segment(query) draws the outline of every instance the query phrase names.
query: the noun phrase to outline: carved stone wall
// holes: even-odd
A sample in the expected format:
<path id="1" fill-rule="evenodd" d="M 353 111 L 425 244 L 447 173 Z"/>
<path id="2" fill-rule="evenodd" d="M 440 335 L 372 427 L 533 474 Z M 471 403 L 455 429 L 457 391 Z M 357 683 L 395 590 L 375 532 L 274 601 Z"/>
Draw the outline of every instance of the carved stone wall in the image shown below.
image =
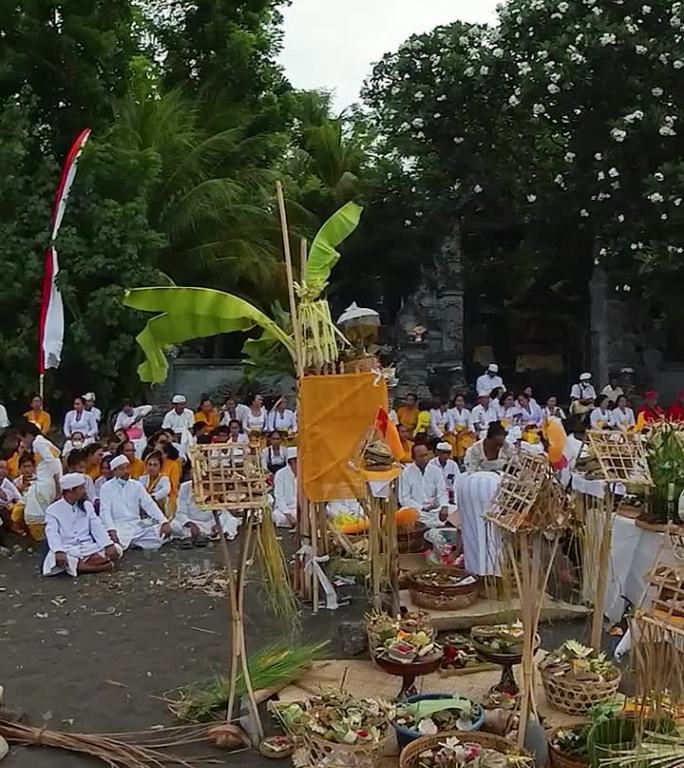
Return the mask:
<path id="1" fill-rule="evenodd" d="M 411 391 L 421 395 L 450 396 L 463 386 L 464 346 L 464 295 L 462 249 L 459 223 L 456 223 L 437 254 L 418 272 L 416 290 L 404 303 L 397 316 L 398 346 L 397 362 L 400 383 L 396 394 L 400 397 Z M 421 334 L 415 331 L 421 327 L 426 330 Z"/>

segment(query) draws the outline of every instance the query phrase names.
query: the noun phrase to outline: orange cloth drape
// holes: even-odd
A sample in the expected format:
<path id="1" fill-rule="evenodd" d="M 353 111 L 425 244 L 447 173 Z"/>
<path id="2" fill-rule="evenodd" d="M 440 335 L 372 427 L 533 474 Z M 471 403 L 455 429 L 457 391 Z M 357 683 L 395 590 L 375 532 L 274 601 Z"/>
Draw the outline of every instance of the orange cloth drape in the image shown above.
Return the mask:
<path id="1" fill-rule="evenodd" d="M 388 409 L 387 384 L 371 373 L 325 376 L 306 376 L 299 380 L 298 439 L 299 471 L 306 497 L 315 502 L 364 497 L 366 493 L 366 480 L 363 474 L 349 465 L 361 444 L 375 424 L 378 408 Z"/>

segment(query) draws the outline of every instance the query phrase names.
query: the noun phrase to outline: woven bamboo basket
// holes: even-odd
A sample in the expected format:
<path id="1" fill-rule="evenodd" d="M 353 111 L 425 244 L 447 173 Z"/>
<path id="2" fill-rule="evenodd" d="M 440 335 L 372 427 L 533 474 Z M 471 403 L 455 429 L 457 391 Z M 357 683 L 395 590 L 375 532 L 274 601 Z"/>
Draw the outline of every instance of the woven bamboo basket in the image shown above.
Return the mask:
<path id="1" fill-rule="evenodd" d="M 550 768 L 588 768 L 590 761 L 588 756 L 584 757 L 564 752 L 553 745 L 553 741 L 559 729 L 554 729 L 549 736 L 549 760 Z"/>
<path id="2" fill-rule="evenodd" d="M 434 610 L 456 610 L 468 607 L 478 600 L 480 580 L 476 579 L 472 584 L 461 586 L 432 586 L 418 582 L 415 577 L 421 574 L 417 573 L 409 576 L 406 582 L 406 586 L 409 590 L 412 603 L 417 606 Z M 451 575 L 468 575 L 464 572 L 453 569 L 429 569 L 430 571 L 445 572 Z"/>
<path id="3" fill-rule="evenodd" d="M 582 715 L 587 713 L 595 706 L 603 703 L 614 697 L 618 691 L 622 675 L 618 668 L 614 667 L 614 674 L 610 679 L 603 682 L 571 680 L 565 677 L 555 677 L 546 669 L 540 667 L 543 686 L 548 702 L 553 708 L 570 715 Z"/>
<path id="4" fill-rule="evenodd" d="M 510 754 L 521 755 L 526 754 L 511 742 L 501 737 L 481 732 L 468 732 L 454 731 L 422 737 L 409 744 L 402 752 L 400 756 L 400 768 L 419 768 L 421 753 L 438 746 L 449 738 L 456 737 L 466 743 L 478 744 L 483 747 L 494 750 L 506 755 Z"/>
<path id="5" fill-rule="evenodd" d="M 348 745 L 331 742 L 308 733 L 303 736 L 297 753 L 297 765 L 318 768 L 322 766 L 326 768 L 376 768 L 380 761 L 383 745 L 390 727 L 380 741 L 356 745 Z"/>
<path id="6" fill-rule="evenodd" d="M 411 526 L 400 526 L 397 531 L 398 549 L 400 554 L 414 554 L 423 552 L 427 547 L 424 537 L 425 532 L 429 529 L 421 523 L 416 523 Z"/>

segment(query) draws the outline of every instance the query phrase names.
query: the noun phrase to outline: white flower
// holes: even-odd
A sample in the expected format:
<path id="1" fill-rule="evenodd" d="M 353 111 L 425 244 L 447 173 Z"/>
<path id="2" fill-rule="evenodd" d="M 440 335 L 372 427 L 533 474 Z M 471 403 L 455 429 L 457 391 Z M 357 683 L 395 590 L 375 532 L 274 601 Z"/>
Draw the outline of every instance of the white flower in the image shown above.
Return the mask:
<path id="1" fill-rule="evenodd" d="M 419 91 L 415 93 L 414 98 L 415 101 L 420 101 L 424 100 L 425 96 L 422 92 Z"/>
<path id="2" fill-rule="evenodd" d="M 602 46 L 613 45 L 616 43 L 616 37 L 614 33 L 604 33 L 600 38 L 600 42 Z"/>
<path id="3" fill-rule="evenodd" d="M 409 123 L 405 122 L 400 125 L 399 130 L 400 132 L 404 132 L 410 129 Z"/>
<path id="4" fill-rule="evenodd" d="M 558 73 L 554 73 L 550 74 L 549 78 L 553 83 L 557 83 L 561 80 L 561 75 Z"/>
<path id="5" fill-rule="evenodd" d="M 677 207 L 681 206 L 682 202 L 682 198 L 678 198 L 674 200 L 674 205 Z"/>
<path id="6" fill-rule="evenodd" d="M 643 55 L 647 53 L 649 49 L 645 46 L 641 45 L 635 45 L 635 50 L 638 55 Z"/>
<path id="7" fill-rule="evenodd" d="M 447 96 L 445 94 L 441 94 L 443 95 L 438 96 L 436 100 L 438 102 L 443 102 L 447 100 Z"/>
<path id="8" fill-rule="evenodd" d="M 653 87 L 651 91 L 652 95 L 657 97 L 661 97 L 662 96 L 664 92 L 662 88 L 660 87 Z"/>
<path id="9" fill-rule="evenodd" d="M 476 194 L 480 194 L 483 190 L 483 188 L 478 184 L 476 184 L 473 189 L 473 190 Z"/>
<path id="10" fill-rule="evenodd" d="M 675 136 L 677 135 L 675 131 L 668 125 L 665 125 L 660 127 L 659 132 L 661 136 Z"/>
<path id="11" fill-rule="evenodd" d="M 537 198 L 538 197 L 534 194 L 530 194 L 526 196 L 529 203 L 533 203 L 536 202 Z"/>
<path id="12" fill-rule="evenodd" d="M 624 117 L 624 121 L 629 124 L 631 124 L 636 120 L 642 120 L 644 116 L 643 111 L 639 110 L 635 110 L 635 112 L 629 114 Z"/>
<path id="13" fill-rule="evenodd" d="M 468 45 L 470 42 L 469 38 L 466 36 L 463 36 L 459 37 L 459 43 L 464 46 Z"/>
<path id="14" fill-rule="evenodd" d="M 417 211 L 416 210 L 415 215 L 418 218 L 422 218 L 424 214 L 423 213 L 422 211 Z"/>
<path id="15" fill-rule="evenodd" d="M 424 120 L 421 118 L 415 118 L 412 122 L 412 126 L 417 129 L 419 128 L 423 128 L 424 126 Z"/>
<path id="16" fill-rule="evenodd" d="M 668 215 L 667 213 L 663 213 L 661 216 L 662 221 L 663 220 L 667 220 L 668 219 Z"/>
<path id="17" fill-rule="evenodd" d="M 600 161 L 604 158 L 603 157 L 602 153 L 598 152 L 594 155 L 595 160 Z"/>
<path id="18" fill-rule="evenodd" d="M 485 65 L 483 65 L 480 69 L 480 75 L 484 76 L 488 74 L 489 72 L 489 67 Z"/>
<path id="19" fill-rule="evenodd" d="M 589 216 L 589 212 L 585 209 L 581 209 L 580 212 L 580 217 L 584 218 L 588 218 Z"/>
<path id="20" fill-rule="evenodd" d="M 603 12 L 603 10 L 599 7 L 594 7 L 592 10 L 593 13 L 597 16 L 601 16 Z"/>
<path id="21" fill-rule="evenodd" d="M 411 226 L 412 222 L 410 219 L 406 219 L 404 222 L 404 226 L 407 227 Z"/>
<path id="22" fill-rule="evenodd" d="M 663 173 L 661 172 L 657 172 L 655 173 L 654 174 L 654 178 L 655 180 L 660 182 L 664 181 L 665 178 Z"/>
<path id="23" fill-rule="evenodd" d="M 504 55 L 504 51 L 502 48 L 498 47 L 492 51 L 494 57 L 498 58 L 502 58 Z"/>
<path id="24" fill-rule="evenodd" d="M 533 113 L 536 117 L 546 112 L 546 110 L 543 104 L 535 103 L 533 106 Z"/>
<path id="25" fill-rule="evenodd" d="M 608 173 L 611 178 L 615 178 L 619 176 L 619 172 L 615 167 L 611 167 Z"/>
<path id="26" fill-rule="evenodd" d="M 559 185 L 563 185 L 564 181 L 562 174 L 558 174 L 554 179 L 554 182 Z"/>
<path id="27" fill-rule="evenodd" d="M 509 99 L 509 104 L 514 107 L 519 105 L 520 104 L 520 100 L 514 95 L 512 95 Z"/>
<path id="28" fill-rule="evenodd" d="M 457 144 L 460 144 L 464 142 L 464 138 L 459 136 L 455 136 L 453 139 L 453 142 Z"/>
<path id="29" fill-rule="evenodd" d="M 527 62 L 523 62 L 519 64 L 518 63 L 519 74 L 524 75 L 528 74 L 532 71 L 532 67 Z"/>
<path id="30" fill-rule="evenodd" d="M 425 138 L 425 133 L 422 131 L 420 131 L 416 133 L 415 136 L 417 139 L 421 140 Z"/>
<path id="31" fill-rule="evenodd" d="M 560 92 L 560 88 L 556 84 L 552 83 L 547 86 L 547 88 L 548 92 L 552 94 L 556 94 Z"/>
<path id="32" fill-rule="evenodd" d="M 631 286 L 629 284 L 625 284 L 624 286 L 623 284 L 623 291 L 628 292 L 632 291 L 631 290 Z"/>
<path id="33" fill-rule="evenodd" d="M 624 142 L 625 138 L 627 137 L 627 133 L 624 129 L 614 128 L 611 132 L 611 136 L 616 142 L 620 143 Z"/>
<path id="34" fill-rule="evenodd" d="M 576 154 L 573 152 L 567 152 L 564 157 L 565 161 L 568 162 L 572 162 L 576 159 Z"/>
<path id="35" fill-rule="evenodd" d="M 569 4 L 566 2 L 561 2 L 557 7 L 558 11 L 563 14 L 567 12 L 569 8 Z"/>
<path id="36" fill-rule="evenodd" d="M 606 256 L 607 254 L 607 249 L 604 247 L 602 247 L 599 252 L 599 255 L 602 256 Z"/>
<path id="37" fill-rule="evenodd" d="M 634 251 L 638 250 L 638 246 L 637 243 L 631 243 L 630 248 L 633 252 Z"/>
<path id="38" fill-rule="evenodd" d="M 434 113 L 433 117 L 435 118 L 433 119 L 440 119 L 442 115 L 440 114 L 442 113 L 436 112 L 438 113 Z"/>
<path id="39" fill-rule="evenodd" d="M 673 62 L 673 67 L 678 70 L 683 68 L 684 66 L 684 61 L 678 59 Z"/>
<path id="40" fill-rule="evenodd" d="M 661 203 L 665 200 L 662 194 L 656 192 L 649 194 L 648 198 L 652 203 L 657 204 Z"/>
<path id="41" fill-rule="evenodd" d="M 625 217 L 623 214 L 619 214 L 617 217 L 618 222 L 623 223 L 625 222 Z"/>
<path id="42" fill-rule="evenodd" d="M 600 181 L 606 180 L 605 179 L 605 174 L 603 171 L 599 171 L 597 175 L 597 179 Z"/>
<path id="43" fill-rule="evenodd" d="M 650 14 L 652 9 L 651 6 L 647 5 L 643 5 L 641 11 L 642 9 L 642 13 L 646 15 Z"/>
<path id="44" fill-rule="evenodd" d="M 464 75 L 467 77 L 472 77 L 474 73 L 474 69 L 471 65 L 464 70 Z"/>

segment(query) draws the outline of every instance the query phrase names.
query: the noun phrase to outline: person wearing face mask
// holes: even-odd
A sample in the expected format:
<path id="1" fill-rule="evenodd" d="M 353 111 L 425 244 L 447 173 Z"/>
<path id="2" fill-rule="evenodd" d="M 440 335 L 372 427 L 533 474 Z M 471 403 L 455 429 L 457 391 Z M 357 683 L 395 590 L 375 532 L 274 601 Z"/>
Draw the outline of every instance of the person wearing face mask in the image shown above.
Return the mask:
<path id="1" fill-rule="evenodd" d="M 100 516 L 112 540 L 125 550 L 131 547 L 157 551 L 171 536 L 171 528 L 164 515 L 150 495 L 139 482 L 130 478 L 130 466 L 128 458 L 124 455 L 118 455 L 109 463 L 114 476 L 103 485 L 100 494 Z"/>
<path id="2" fill-rule="evenodd" d="M 81 451 L 87 443 L 83 432 L 79 431 L 74 431 L 69 439 L 65 441 L 62 450 L 62 459 L 65 465 L 71 452 L 75 450 Z"/>
<path id="3" fill-rule="evenodd" d="M 46 526 L 45 531 L 49 550 L 43 564 L 43 576 L 50 576 L 65 572 L 73 577 L 83 573 L 96 573 L 112 570 L 116 561 L 122 556 L 122 548 L 112 540 L 101 520 L 95 513 L 94 507 L 86 498 L 85 476 L 78 473 L 70 473 L 63 476 L 60 481 L 62 498 L 50 505 L 45 512 Z"/>
<path id="4" fill-rule="evenodd" d="M 63 432 L 66 439 L 69 440 L 75 432 L 81 432 L 85 439 L 91 440 L 97 438 L 99 427 L 94 414 L 90 411 L 86 410 L 84 402 L 81 397 L 76 397 L 73 402 L 73 409 L 66 414 L 63 426 Z"/>

